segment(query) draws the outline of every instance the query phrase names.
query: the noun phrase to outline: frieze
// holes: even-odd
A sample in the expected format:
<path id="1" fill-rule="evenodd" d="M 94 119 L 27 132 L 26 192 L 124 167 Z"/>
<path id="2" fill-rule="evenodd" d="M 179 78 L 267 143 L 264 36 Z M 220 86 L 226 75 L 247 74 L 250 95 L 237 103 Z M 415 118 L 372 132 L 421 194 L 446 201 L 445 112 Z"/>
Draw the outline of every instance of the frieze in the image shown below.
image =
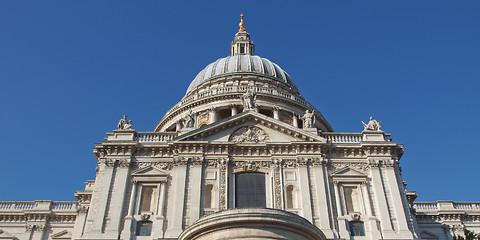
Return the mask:
<path id="1" fill-rule="evenodd" d="M 370 169 L 371 165 L 366 163 L 333 163 L 329 165 L 332 167 L 334 171 L 340 169 L 348 167 L 349 168 L 359 170 L 365 172 L 366 172 Z"/>
<path id="2" fill-rule="evenodd" d="M 232 162 L 233 167 L 238 170 L 238 169 L 242 169 L 245 171 L 256 171 L 261 168 L 270 168 L 271 164 L 271 161 L 236 161 Z"/>
<path id="3" fill-rule="evenodd" d="M 150 166 L 154 166 L 161 169 L 166 170 L 171 170 L 173 167 L 173 162 L 132 162 L 131 166 L 132 170 L 136 170 L 137 169 L 146 167 Z"/>
<path id="4" fill-rule="evenodd" d="M 369 166 L 378 168 L 379 167 L 392 167 L 396 164 L 398 164 L 399 163 L 392 159 L 381 159 L 371 158 L 370 160 L 369 158 L 368 164 Z"/>

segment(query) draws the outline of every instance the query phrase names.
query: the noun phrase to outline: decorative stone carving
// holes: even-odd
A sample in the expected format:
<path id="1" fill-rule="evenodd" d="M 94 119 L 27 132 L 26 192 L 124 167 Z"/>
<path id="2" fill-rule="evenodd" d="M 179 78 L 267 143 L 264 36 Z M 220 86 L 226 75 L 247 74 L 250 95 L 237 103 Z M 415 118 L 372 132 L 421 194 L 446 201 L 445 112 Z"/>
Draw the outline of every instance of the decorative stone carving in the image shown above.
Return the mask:
<path id="1" fill-rule="evenodd" d="M 125 168 L 130 166 L 130 161 L 126 159 L 120 159 L 119 161 L 118 159 L 119 166 Z"/>
<path id="2" fill-rule="evenodd" d="M 118 129 L 123 130 L 127 130 L 132 129 L 133 125 L 133 124 L 132 120 L 127 120 L 127 116 L 125 114 L 122 119 L 120 119 L 117 126 L 118 126 Z"/>
<path id="3" fill-rule="evenodd" d="M 369 167 L 373 167 L 372 162 L 368 164 L 366 163 L 333 163 L 332 166 L 333 166 L 335 170 L 340 169 L 347 167 L 365 172 L 366 172 L 371 168 Z"/>
<path id="4" fill-rule="evenodd" d="M 281 180 L 280 178 L 282 169 L 281 165 L 282 161 L 281 159 L 275 159 L 274 161 L 273 159 L 274 165 L 274 194 L 275 204 L 274 208 L 278 209 L 282 209 L 282 187 Z"/>
<path id="5" fill-rule="evenodd" d="M 250 90 L 246 90 L 248 91 L 242 96 L 242 103 L 244 107 L 245 110 L 250 110 L 255 108 L 255 106 L 256 96 L 254 92 Z"/>
<path id="6" fill-rule="evenodd" d="M 303 128 L 313 128 L 313 123 L 315 120 L 314 112 L 312 111 L 311 113 L 308 109 L 304 112 L 306 113 L 300 118 L 303 120 Z"/>
<path id="7" fill-rule="evenodd" d="M 230 137 L 230 140 L 236 143 L 244 143 L 242 142 L 253 143 L 264 142 L 269 139 L 269 137 L 267 133 L 263 130 L 257 127 L 253 126 L 247 126 L 239 129 L 232 133 Z"/>
<path id="8" fill-rule="evenodd" d="M 35 231 L 42 232 L 44 230 L 45 226 L 45 225 L 40 224 L 38 225 L 33 225 L 35 226 L 34 229 Z"/>
<path id="9" fill-rule="evenodd" d="M 148 220 L 152 217 L 151 216 L 150 214 L 144 214 L 142 215 L 141 216 L 142 220 Z"/>
<path id="10" fill-rule="evenodd" d="M 26 224 L 25 227 L 26 231 L 29 232 L 33 231 L 35 226 L 36 225 L 30 224 Z"/>
<path id="11" fill-rule="evenodd" d="M 227 209 L 227 188 L 226 190 L 227 183 L 226 185 L 227 179 L 227 171 L 229 163 L 229 159 L 227 158 L 221 158 L 223 159 L 219 159 L 218 161 L 220 165 L 220 210 L 224 210 Z"/>
<path id="12" fill-rule="evenodd" d="M 235 169 L 237 169 L 241 168 L 245 171 L 256 171 L 260 168 L 270 168 L 271 164 L 271 161 L 237 161 L 232 163 L 233 164 Z"/>
<path id="13" fill-rule="evenodd" d="M 376 121 L 373 117 L 370 117 L 368 124 L 367 124 L 362 121 L 362 123 L 364 127 L 364 131 L 382 131 L 380 130 L 381 126 L 381 120 L 380 122 Z"/>

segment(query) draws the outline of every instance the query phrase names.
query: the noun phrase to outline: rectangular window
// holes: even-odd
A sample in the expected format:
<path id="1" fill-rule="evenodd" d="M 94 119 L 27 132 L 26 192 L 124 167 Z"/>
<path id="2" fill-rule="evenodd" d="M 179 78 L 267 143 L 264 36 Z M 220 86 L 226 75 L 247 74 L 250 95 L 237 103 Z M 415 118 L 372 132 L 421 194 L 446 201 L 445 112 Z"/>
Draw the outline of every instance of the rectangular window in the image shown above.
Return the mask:
<path id="1" fill-rule="evenodd" d="M 143 212 L 153 212 L 155 204 L 154 204 L 156 197 L 156 193 L 157 191 L 156 186 L 142 186 L 141 194 L 140 207 L 140 211 Z"/>
<path id="2" fill-rule="evenodd" d="M 266 207 L 266 200 L 265 179 L 265 175 L 262 173 L 247 172 L 245 173 L 239 173 L 235 174 L 235 208 L 258 207 Z"/>
<path id="3" fill-rule="evenodd" d="M 240 53 L 245 53 L 245 48 L 244 44 L 240 44 Z"/>
<path id="4" fill-rule="evenodd" d="M 345 203 L 347 213 L 360 212 L 359 203 L 360 198 L 359 197 L 358 188 L 356 187 L 344 187 Z"/>

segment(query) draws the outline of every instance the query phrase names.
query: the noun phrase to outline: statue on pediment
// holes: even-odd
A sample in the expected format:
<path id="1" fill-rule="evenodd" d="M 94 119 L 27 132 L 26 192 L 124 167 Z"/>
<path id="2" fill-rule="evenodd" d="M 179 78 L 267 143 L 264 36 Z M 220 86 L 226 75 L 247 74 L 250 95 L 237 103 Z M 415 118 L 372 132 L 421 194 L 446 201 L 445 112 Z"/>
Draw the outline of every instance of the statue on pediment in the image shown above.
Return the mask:
<path id="1" fill-rule="evenodd" d="M 381 131 L 381 120 L 380 122 L 376 121 L 373 117 L 370 117 L 368 124 L 367 124 L 362 121 L 364 127 L 364 131 Z"/>
<path id="2" fill-rule="evenodd" d="M 314 119 L 315 116 L 313 110 L 311 113 L 308 109 L 304 112 L 306 113 L 300 118 L 303 120 L 303 128 L 313 128 L 313 124 L 315 120 Z"/>
<path id="3" fill-rule="evenodd" d="M 193 128 L 195 125 L 195 112 L 194 114 L 192 110 L 190 110 L 187 114 L 185 118 L 185 126 L 188 128 Z"/>
<path id="4" fill-rule="evenodd" d="M 248 91 L 242 96 L 242 103 L 244 107 L 244 110 L 248 110 L 256 108 L 255 107 L 255 103 L 256 97 L 255 93 L 250 90 L 246 90 Z"/>
<path id="5" fill-rule="evenodd" d="M 120 119 L 117 126 L 118 126 L 118 129 L 123 130 L 127 130 L 132 129 L 133 125 L 133 124 L 132 120 L 127 120 L 127 116 L 125 114 L 122 119 Z"/>

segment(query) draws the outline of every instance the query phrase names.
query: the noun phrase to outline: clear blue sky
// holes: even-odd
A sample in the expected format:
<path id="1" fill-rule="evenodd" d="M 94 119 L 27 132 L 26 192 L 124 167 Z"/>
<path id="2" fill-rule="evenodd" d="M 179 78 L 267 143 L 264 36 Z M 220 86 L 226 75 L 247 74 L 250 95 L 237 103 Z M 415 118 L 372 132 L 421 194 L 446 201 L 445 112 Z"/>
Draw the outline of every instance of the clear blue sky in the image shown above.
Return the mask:
<path id="1" fill-rule="evenodd" d="M 277 63 L 289 73 L 305 98 L 318 109 L 337 132 L 359 132 L 363 130 L 361 122 L 372 116 L 382 122 L 383 129 L 392 134 L 393 139 L 406 146 L 401 163 L 404 179 L 408 184 L 408 189 L 419 192 L 419 200 L 428 201 L 440 200 L 480 201 L 479 181 L 480 155 L 478 144 L 480 137 L 479 83 L 480 73 L 480 1 L 416 1 L 231 1 L 163 1 L 159 0 L 129 1 L 79 1 L 51 0 L 37 1 L 1 0 L 0 5 L 0 124 L 2 131 L 0 142 L 0 200 L 33 200 L 37 199 L 74 200 L 73 191 L 84 189 L 84 181 L 95 178 L 96 159 L 92 153 L 93 144 L 103 140 L 106 132 L 112 131 L 124 113 L 133 120 L 136 131 L 152 131 L 167 110 L 182 98 L 191 80 L 209 63 L 229 54 L 229 45 L 238 29 L 239 13 L 245 13 L 246 28 L 256 45 L 256 53 Z"/>

